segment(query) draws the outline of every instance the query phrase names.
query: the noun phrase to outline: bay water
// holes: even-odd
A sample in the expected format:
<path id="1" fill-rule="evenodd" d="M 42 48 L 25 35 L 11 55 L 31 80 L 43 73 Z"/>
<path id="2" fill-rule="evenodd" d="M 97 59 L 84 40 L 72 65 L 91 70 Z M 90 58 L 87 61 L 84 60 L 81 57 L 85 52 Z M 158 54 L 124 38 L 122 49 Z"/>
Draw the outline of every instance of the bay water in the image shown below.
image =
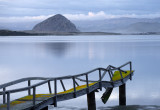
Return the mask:
<path id="1" fill-rule="evenodd" d="M 0 84 L 26 77 L 56 77 L 69 75 L 73 75 L 86 72 L 92 69 L 99 67 L 103 67 L 105 68 L 109 65 L 119 66 L 129 61 L 132 61 L 134 72 L 133 80 L 127 82 L 126 87 L 127 102 L 128 108 L 134 108 L 147 110 L 154 109 L 156 110 L 159 109 L 160 101 L 160 74 L 159 70 L 160 66 L 160 35 L 86 35 L 81 36 L 1 36 L 0 39 Z M 58 108 L 49 107 L 50 109 L 63 110 L 86 110 L 87 106 L 87 99 L 85 94 L 84 96 L 66 101 L 58 102 Z M 102 110 L 117 109 L 118 101 L 118 88 L 115 88 L 109 100 L 106 104 L 103 104 L 100 99 L 104 91 L 104 89 L 96 94 L 97 109 Z M 42 93 L 49 90 L 44 89 L 40 89 L 39 92 Z M 16 98 L 16 97 L 20 95 L 18 93 L 11 96 Z M 0 95 L 0 103 L 2 103 L 2 98 Z M 22 85 L 25 86 L 25 84 Z"/>

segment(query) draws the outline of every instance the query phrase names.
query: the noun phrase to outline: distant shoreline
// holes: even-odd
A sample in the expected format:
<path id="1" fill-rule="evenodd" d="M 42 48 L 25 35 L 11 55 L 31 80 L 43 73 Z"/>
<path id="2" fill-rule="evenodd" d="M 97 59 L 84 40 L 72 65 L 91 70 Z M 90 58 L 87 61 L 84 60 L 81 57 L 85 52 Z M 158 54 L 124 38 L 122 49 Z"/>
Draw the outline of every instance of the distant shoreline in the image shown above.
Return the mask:
<path id="1" fill-rule="evenodd" d="M 0 30 L 0 36 L 38 36 L 42 35 L 40 36 L 51 35 L 57 35 L 61 36 L 62 35 L 66 36 L 71 35 L 160 35 L 160 32 L 154 32 L 138 33 L 120 33 L 104 32 L 51 32 L 49 33 L 41 32 L 25 31 L 18 31 L 4 30 Z"/>

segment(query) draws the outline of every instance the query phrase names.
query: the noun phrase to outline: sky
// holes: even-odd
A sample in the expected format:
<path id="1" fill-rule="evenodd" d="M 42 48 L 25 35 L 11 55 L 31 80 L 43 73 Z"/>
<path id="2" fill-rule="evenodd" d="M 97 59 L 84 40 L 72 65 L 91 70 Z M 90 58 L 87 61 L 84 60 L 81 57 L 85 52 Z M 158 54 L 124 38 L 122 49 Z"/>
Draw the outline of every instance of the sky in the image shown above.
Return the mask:
<path id="1" fill-rule="evenodd" d="M 0 20 L 5 20 L 3 21 L 12 20 L 36 20 L 45 19 L 56 14 L 62 14 L 68 18 L 72 20 L 92 20 L 96 19 L 117 18 L 122 17 L 147 18 L 151 18 L 160 17 L 160 0 L 0 0 Z"/>

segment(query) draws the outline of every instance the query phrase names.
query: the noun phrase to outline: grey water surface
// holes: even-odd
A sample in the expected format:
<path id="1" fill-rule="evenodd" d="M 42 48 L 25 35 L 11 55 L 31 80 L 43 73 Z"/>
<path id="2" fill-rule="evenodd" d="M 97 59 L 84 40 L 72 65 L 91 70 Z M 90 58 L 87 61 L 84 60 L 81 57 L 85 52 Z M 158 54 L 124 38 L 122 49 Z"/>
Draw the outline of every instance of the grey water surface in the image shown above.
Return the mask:
<path id="1" fill-rule="evenodd" d="M 115 35 L 87 36 L 82 36 L 16 36 L 0 37 L 0 84 L 1 84 L 21 78 L 26 77 L 57 77 L 61 76 L 79 74 L 98 67 L 106 67 L 111 64 L 112 65 L 119 66 L 125 62 L 132 61 L 135 72 L 134 76 L 132 81 L 128 81 L 126 90 L 127 94 L 127 105 L 133 105 L 123 108 L 118 106 L 118 88 L 115 88 L 108 102 L 105 104 L 102 103 L 100 98 L 104 91 L 104 89 L 98 93 L 96 93 L 97 110 L 123 109 L 131 110 L 135 108 L 138 110 L 158 110 L 160 103 L 160 74 L 159 70 L 160 66 L 160 35 Z M 58 108 L 54 108 L 50 105 L 50 109 L 63 110 L 86 110 L 87 106 L 87 102 L 86 95 L 78 98 L 69 100 L 68 101 L 58 102 Z M 24 93 L 17 93 L 12 95 L 13 99 L 20 95 L 24 95 Z M 39 89 L 39 93 L 48 92 L 48 89 L 44 88 L 43 89 Z M 2 103 L 2 98 L 0 95 L 0 103 Z M 25 87 L 25 84 L 20 85 Z"/>

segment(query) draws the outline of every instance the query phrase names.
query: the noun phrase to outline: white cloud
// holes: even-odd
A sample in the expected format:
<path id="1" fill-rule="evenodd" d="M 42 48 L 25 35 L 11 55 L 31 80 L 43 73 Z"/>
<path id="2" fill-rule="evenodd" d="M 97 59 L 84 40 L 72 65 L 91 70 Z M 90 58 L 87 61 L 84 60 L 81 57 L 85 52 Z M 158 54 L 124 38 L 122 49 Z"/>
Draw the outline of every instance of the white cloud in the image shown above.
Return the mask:
<path id="1" fill-rule="evenodd" d="M 160 5 L 160 0 L 115 0 L 70 0 L 0 0 L 0 16 L 36 16 L 41 14 L 44 15 L 48 15 L 58 13 L 63 13 L 61 14 L 68 13 L 86 13 L 84 14 L 82 15 L 86 16 L 95 17 L 95 15 L 102 14 L 105 14 L 102 12 L 101 14 L 101 11 L 102 9 L 105 13 L 110 14 L 109 16 L 113 14 L 133 14 L 131 13 L 140 14 L 158 13 L 160 12 L 159 3 Z M 86 14 L 88 11 L 93 11 L 90 13 Z M 92 13 L 93 12 L 98 12 L 96 13 Z"/>
<path id="2" fill-rule="evenodd" d="M 123 17 L 138 18 L 153 18 L 160 17 L 160 13 L 152 14 L 145 14 L 147 15 L 143 14 L 145 15 L 130 14 L 121 14 L 119 15 L 107 14 L 103 11 L 101 11 L 96 13 L 92 12 L 88 12 L 88 14 L 65 14 L 63 15 L 72 20 L 96 20 L 105 19 L 118 18 Z"/>
<path id="3" fill-rule="evenodd" d="M 28 22 L 33 21 L 41 21 L 46 19 L 54 15 L 48 15 L 46 16 L 42 15 L 40 16 L 30 16 L 16 17 L 0 17 L 0 21 L 7 22 L 19 22 L 30 21 Z"/>
<path id="4" fill-rule="evenodd" d="M 88 14 L 62 14 L 66 17 L 71 20 L 100 20 L 105 19 L 118 18 L 123 17 L 138 18 L 153 18 L 160 17 L 160 13 L 150 14 L 139 15 L 135 14 L 121 14 L 119 15 L 107 14 L 103 11 L 100 11 L 96 13 L 92 12 L 88 12 Z M 0 21 L 7 22 L 15 22 L 19 21 L 17 22 L 30 21 L 41 21 L 46 19 L 50 17 L 56 15 L 54 14 L 50 15 L 45 15 L 35 16 L 31 16 L 15 17 L 0 17 Z"/>
<path id="5" fill-rule="evenodd" d="M 65 14 L 63 15 L 70 19 L 73 20 L 92 20 L 101 19 L 105 19 L 109 17 L 102 11 L 96 13 L 92 12 L 88 12 L 88 14 Z"/>

